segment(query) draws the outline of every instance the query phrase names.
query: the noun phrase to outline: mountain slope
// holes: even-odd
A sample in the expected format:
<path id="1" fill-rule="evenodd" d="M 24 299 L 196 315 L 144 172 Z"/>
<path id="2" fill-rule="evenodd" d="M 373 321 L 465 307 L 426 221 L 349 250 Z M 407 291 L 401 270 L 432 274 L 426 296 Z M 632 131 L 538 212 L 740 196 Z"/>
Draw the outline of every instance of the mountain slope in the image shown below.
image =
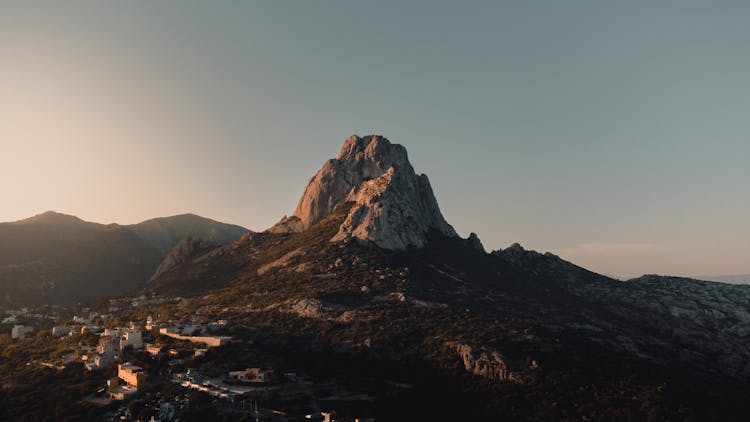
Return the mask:
<path id="1" fill-rule="evenodd" d="M 0 223 L 0 265 L 7 264 L 15 264 L 33 261 L 91 238 L 104 230 L 104 225 L 87 222 L 72 216 L 49 211 L 30 218 L 14 222 Z"/>
<path id="2" fill-rule="evenodd" d="M 12 305 L 25 304 L 64 304 L 97 299 L 105 296 L 121 294 L 143 285 L 161 259 L 160 253 L 129 230 L 120 226 L 113 225 L 103 228 L 101 232 L 92 237 L 72 246 L 47 255 L 40 260 L 0 266 L 0 292 L 2 301 Z"/>
<path id="3" fill-rule="evenodd" d="M 748 346 L 744 329 L 749 322 L 746 290 L 724 291 L 724 285 L 671 281 L 661 285 L 613 280 L 588 271 L 550 254 L 541 254 L 515 246 L 487 255 L 456 239 L 436 235 L 422 248 L 398 252 L 359 244 L 329 242 L 349 213 L 345 205 L 304 232 L 289 234 L 261 233 L 199 254 L 180 265 L 178 270 L 152 281 L 148 287 L 161 294 L 196 296 L 182 307 L 175 308 L 169 318 L 187 318 L 196 312 L 208 319 L 221 318 L 238 327 L 253 327 L 247 338 L 257 338 L 259 330 L 265 343 L 290 357 L 318 353 L 358 360 L 364 368 L 376 362 L 393 362 L 405 368 L 381 375 L 420 385 L 417 379 L 399 378 L 411 366 L 429 366 L 434 372 L 465 380 L 467 390 L 494 398 L 478 406 L 479 419 L 527 419 L 548 413 L 552 420 L 594 414 L 606 420 L 608 412 L 628 410 L 638 419 L 659 414 L 676 418 L 681 414 L 699 415 L 704 420 L 733 414 L 742 405 L 738 397 L 748 392 Z M 412 402 L 416 407 L 429 406 L 429 402 Z M 441 394 L 422 384 L 435 398 Z M 691 394 L 708 397 L 693 402 Z M 458 402 L 471 398 L 443 397 Z M 678 307 L 692 311 L 678 314 Z"/>
<path id="4" fill-rule="evenodd" d="M 87 222 L 76 217 L 50 211 L 21 221 L 0 224 L 0 302 L 16 306 L 47 303 L 65 304 L 122 294 L 142 287 L 152 275 L 169 250 L 179 243 L 183 237 L 202 236 L 214 239 L 221 243 L 228 242 L 248 231 L 244 228 L 189 214 L 155 219 L 131 226 L 105 225 Z"/>
<path id="5" fill-rule="evenodd" d="M 191 237 L 186 237 L 176 246 L 169 253 L 161 262 L 159 266 L 152 275 L 152 279 L 157 279 L 162 277 L 166 274 L 178 268 L 183 264 L 199 255 L 217 248 L 219 244 L 211 240 L 199 239 L 195 239 Z"/>
<path id="6" fill-rule="evenodd" d="M 708 276 L 695 276 L 690 278 L 701 280 L 712 281 L 717 282 L 737 284 L 750 284 L 750 274 L 737 274 L 735 275 L 730 275 Z"/>
<path id="7" fill-rule="evenodd" d="M 299 203 L 319 211 L 297 212 L 267 232 L 246 236 L 229 244 L 190 253 L 168 271 L 152 279 L 147 288 L 160 294 L 193 296 L 190 302 L 172 309 L 170 319 L 188 318 L 194 314 L 225 319 L 238 328 L 235 334 L 256 339 L 260 331 L 267 346 L 302 363 L 309 354 L 353 361 L 363 369 L 384 361 L 398 368 L 380 375 L 421 386 L 423 395 L 408 395 L 402 406 L 429 410 L 436 401 L 464 402 L 468 419 L 557 420 L 700 419 L 727 419 L 746 408 L 741 398 L 750 391 L 750 288 L 683 279 L 650 277 L 624 282 L 596 274 L 551 254 L 528 251 L 516 243 L 507 249 L 485 254 L 476 235 L 466 240 L 433 226 L 425 231 L 408 222 L 420 244 L 377 242 L 349 231 L 353 210 L 420 209 L 418 195 L 372 195 L 360 202 L 356 196 L 371 179 L 362 182 L 315 176 Z M 452 395 L 405 375 L 415 366 L 463 384 L 463 394 Z M 373 219 L 374 227 L 390 229 L 405 222 L 397 212 L 394 220 Z M 316 180 L 323 184 L 313 192 L 329 192 L 305 200 Z M 331 165 L 346 168 L 351 162 Z M 351 235 L 338 238 L 342 230 Z"/>

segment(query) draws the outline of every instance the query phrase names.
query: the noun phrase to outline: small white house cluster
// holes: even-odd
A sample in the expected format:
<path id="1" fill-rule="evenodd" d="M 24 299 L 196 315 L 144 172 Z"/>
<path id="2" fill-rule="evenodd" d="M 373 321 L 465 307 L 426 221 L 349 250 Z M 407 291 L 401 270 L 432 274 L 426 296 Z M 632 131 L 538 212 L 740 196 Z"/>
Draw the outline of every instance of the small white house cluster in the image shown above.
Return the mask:
<path id="1" fill-rule="evenodd" d="M 13 339 L 23 339 L 29 337 L 36 331 L 35 327 L 47 325 L 48 321 L 57 319 L 58 309 L 36 309 L 30 310 L 29 308 L 13 309 L 4 309 L 0 306 L 0 324 L 5 325 L 12 325 L 10 334 Z"/>
<path id="2" fill-rule="evenodd" d="M 82 334 L 89 332 L 96 334 L 100 334 L 103 330 L 101 326 L 93 324 L 93 320 L 100 315 L 92 312 L 89 317 L 77 316 L 73 316 L 72 321 L 71 319 L 72 324 L 62 325 L 53 327 L 51 331 L 51 335 L 56 338 L 60 338 L 66 336 L 79 332 Z"/>
<path id="3" fill-rule="evenodd" d="M 83 356 L 86 368 L 91 371 L 102 369 L 109 366 L 122 357 L 121 353 L 126 347 L 143 348 L 142 334 L 140 330 L 134 327 L 105 329 L 103 333 L 99 338 L 96 354 L 90 356 L 88 355 Z"/>
<path id="4" fill-rule="evenodd" d="M 15 339 L 25 338 L 32 335 L 34 328 L 30 326 L 18 325 L 14 325 L 11 331 L 11 338 Z"/>

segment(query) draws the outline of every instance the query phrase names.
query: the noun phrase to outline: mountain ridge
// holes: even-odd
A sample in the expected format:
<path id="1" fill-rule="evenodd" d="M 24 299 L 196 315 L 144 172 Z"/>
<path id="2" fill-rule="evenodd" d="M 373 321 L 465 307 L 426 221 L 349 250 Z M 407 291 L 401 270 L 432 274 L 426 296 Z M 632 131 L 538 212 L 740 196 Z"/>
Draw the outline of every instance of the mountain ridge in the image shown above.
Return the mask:
<path id="1" fill-rule="evenodd" d="M 93 300 L 100 297 L 121 294 L 142 287 L 171 250 L 185 237 L 204 237 L 215 240 L 218 244 L 228 242 L 248 232 L 245 228 L 190 214 L 156 218 L 132 225 L 106 224 L 88 222 L 74 216 L 52 211 L 48 211 L 26 219 L 0 224 L 0 299 L 6 303 L 27 304 L 50 303 L 67 303 L 80 300 Z"/>
<path id="2" fill-rule="evenodd" d="M 73 215 L 57 212 L 52 210 L 48 210 L 39 214 L 23 219 L 11 222 L 1 223 L 0 224 L 22 225 L 31 224 L 55 225 L 76 224 L 85 223 L 90 224 L 101 224 L 99 223 L 94 223 L 85 221 L 78 217 Z"/>

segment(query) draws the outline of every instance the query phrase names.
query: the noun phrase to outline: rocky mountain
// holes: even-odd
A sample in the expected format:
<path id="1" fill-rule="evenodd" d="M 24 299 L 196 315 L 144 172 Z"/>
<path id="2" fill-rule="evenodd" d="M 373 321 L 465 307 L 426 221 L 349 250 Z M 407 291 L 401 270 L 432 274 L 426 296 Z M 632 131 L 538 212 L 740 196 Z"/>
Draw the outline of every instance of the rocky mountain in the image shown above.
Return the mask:
<path id="1" fill-rule="evenodd" d="M 187 236 L 204 236 L 217 241 L 211 245 L 232 241 L 248 231 L 243 228 L 192 215 L 185 215 L 149 220 L 132 226 L 106 225 L 84 221 L 76 217 L 50 211 L 24 220 L 0 224 L 0 303 L 17 305 L 48 303 L 61 304 L 95 299 L 105 296 L 122 294 L 141 287 L 152 275 L 168 252 Z"/>
<path id="2" fill-rule="evenodd" d="M 374 135 L 363 138 L 353 135 L 346 140 L 336 157 L 327 161 L 309 182 L 292 216 L 283 219 L 268 231 L 276 233 L 304 231 L 331 214 L 335 207 L 345 202 L 355 203 L 344 221 L 330 241 L 342 241 L 353 239 L 363 242 L 370 242 L 384 249 L 402 250 L 410 246 L 422 247 L 426 242 L 428 232 L 435 231 L 450 237 L 457 237 L 455 231 L 443 218 L 426 175 L 417 175 L 409 162 L 406 150 L 403 146 L 390 143 L 385 137 Z"/>
<path id="3" fill-rule="evenodd" d="M 233 335 L 262 340 L 266 347 L 297 362 L 300 370 L 328 357 L 333 362 L 324 370 L 335 375 L 340 361 L 348 362 L 346 377 L 373 367 L 390 369 L 375 376 L 414 386 L 398 397 L 380 396 L 381 409 L 420 409 L 415 413 L 386 413 L 386 420 L 442 420 L 449 414 L 468 420 L 725 420 L 747 410 L 742 397 L 750 392 L 750 287 L 654 276 L 623 282 L 591 272 L 551 254 L 526 250 L 519 244 L 487 253 L 476 234 L 461 240 L 441 215 L 426 178 L 413 173 L 403 148 L 377 136 L 348 138 L 335 160 L 329 160 L 309 183 L 295 212 L 264 233 L 250 234 L 226 245 L 206 248 L 190 244 L 147 287 L 151 293 L 194 297 L 170 310 L 170 318 L 188 318 L 192 315 L 229 320 L 237 328 Z M 460 413 L 435 408 L 435 402 L 460 403 Z"/>

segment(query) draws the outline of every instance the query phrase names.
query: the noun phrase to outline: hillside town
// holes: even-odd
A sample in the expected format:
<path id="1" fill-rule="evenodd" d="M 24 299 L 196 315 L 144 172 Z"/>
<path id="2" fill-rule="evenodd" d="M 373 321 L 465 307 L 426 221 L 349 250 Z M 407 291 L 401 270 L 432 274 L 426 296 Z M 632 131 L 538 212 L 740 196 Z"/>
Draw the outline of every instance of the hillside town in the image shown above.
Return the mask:
<path id="1" fill-rule="evenodd" d="M 241 351 L 254 344 L 254 340 L 229 336 L 230 323 L 225 320 L 194 316 L 182 319 L 171 319 L 164 315 L 147 315 L 144 320 L 121 322 L 116 315 L 126 303 L 142 305 L 180 304 L 181 298 L 140 298 L 111 300 L 105 314 L 85 307 L 68 319 L 64 308 L 47 313 L 37 309 L 0 310 L 4 316 L 0 327 L 10 327 L 8 333 L 14 342 L 31 342 L 40 338 L 59 343 L 62 353 L 53 353 L 45 359 L 31 359 L 25 364 L 45 370 L 58 371 L 76 368 L 97 380 L 98 387 L 90 391 L 83 402 L 100 409 L 104 420 L 141 420 L 134 415 L 130 405 L 136 401 L 148 408 L 158 409 L 151 421 L 177 421 L 180 411 L 190 410 L 196 394 L 208 400 L 228 415 L 248 415 L 252 420 L 277 422 L 298 420 L 341 421 L 374 421 L 374 418 L 350 417 L 351 410 L 337 413 L 333 404 L 342 403 L 345 408 L 365 409 L 372 398 L 365 394 L 353 395 L 346 391 L 339 391 L 335 383 L 314 381 L 296 372 L 268 365 L 266 358 L 260 358 L 254 366 L 240 366 L 215 360 L 214 354 L 231 353 L 230 348 L 237 347 Z M 169 400 L 162 393 L 163 389 L 173 391 Z M 275 405 L 287 402 L 287 408 Z M 266 404 L 264 398 L 275 397 Z M 359 401 L 366 406 L 355 406 Z"/>

